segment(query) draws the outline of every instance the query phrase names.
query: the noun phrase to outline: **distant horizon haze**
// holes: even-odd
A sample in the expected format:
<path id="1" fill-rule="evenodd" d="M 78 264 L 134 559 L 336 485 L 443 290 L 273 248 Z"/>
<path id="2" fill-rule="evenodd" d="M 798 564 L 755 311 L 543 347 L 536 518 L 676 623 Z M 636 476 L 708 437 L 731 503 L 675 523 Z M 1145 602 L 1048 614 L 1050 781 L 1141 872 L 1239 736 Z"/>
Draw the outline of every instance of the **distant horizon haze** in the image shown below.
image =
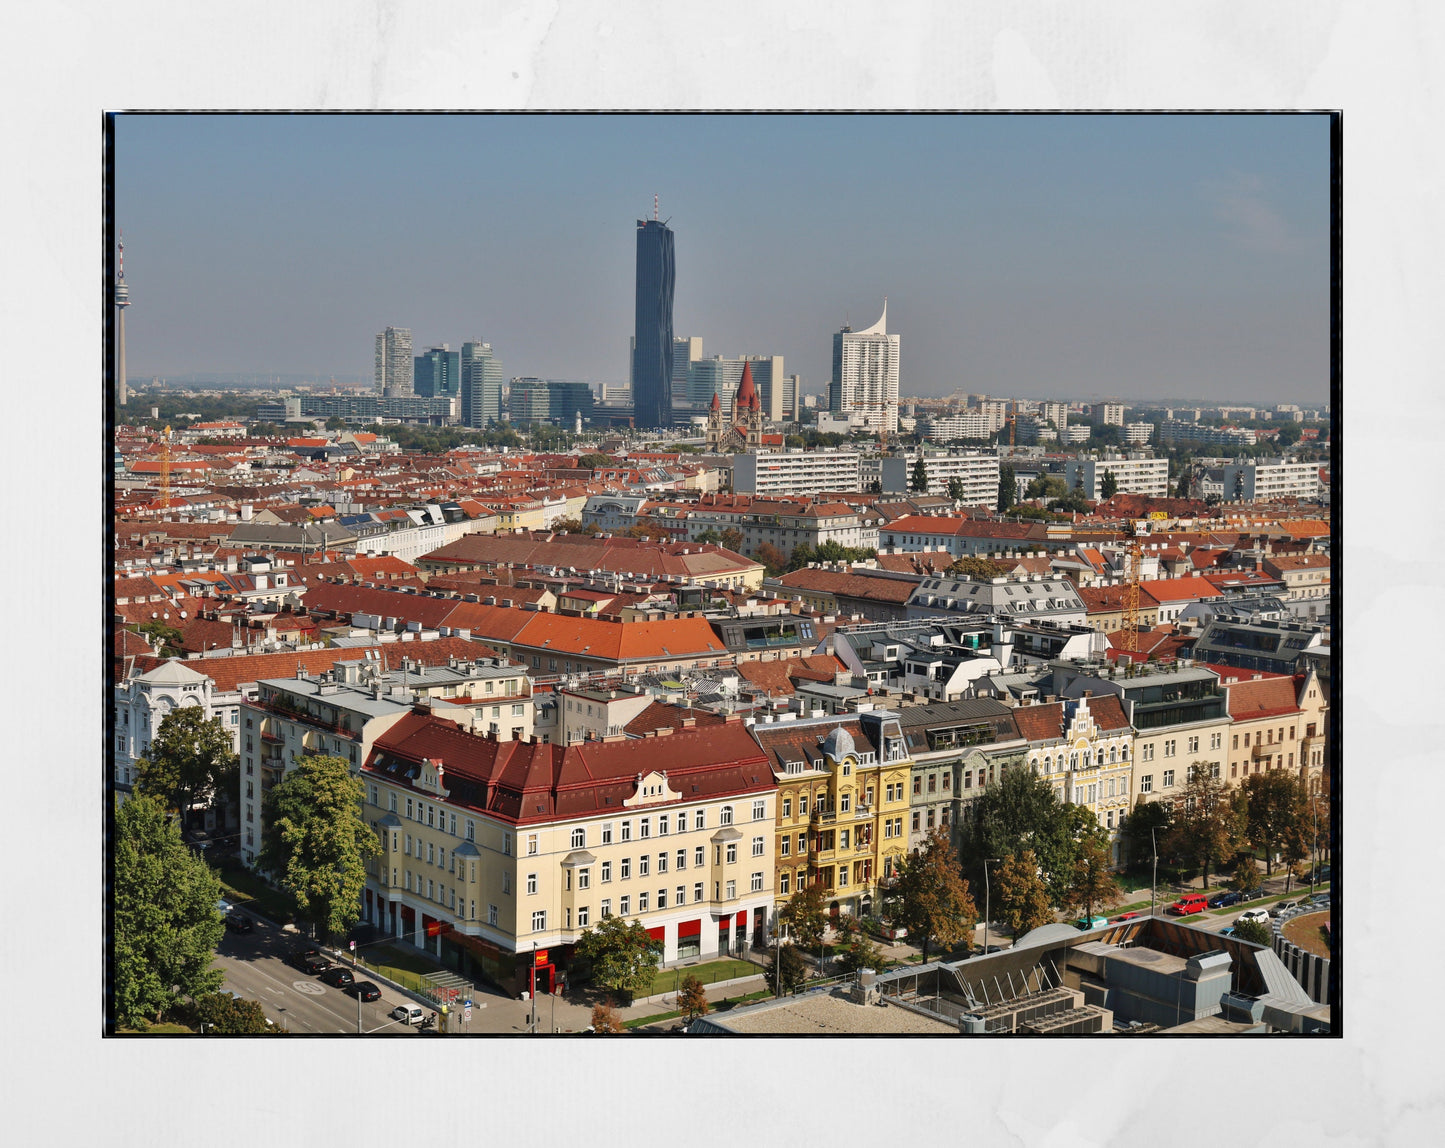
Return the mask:
<path id="1" fill-rule="evenodd" d="M 412 329 L 414 351 L 479 338 L 491 343 L 506 375 L 625 383 L 632 321 L 635 221 L 651 217 L 654 193 L 676 237 L 675 334 L 701 336 L 704 355 L 779 354 L 810 395 L 827 390 L 833 331 L 873 323 L 888 296 L 888 331 L 899 333 L 902 400 L 964 392 L 1011 397 L 1244 405 L 1329 402 L 1329 118 L 1323 115 L 275 115 L 123 115 L 116 117 L 116 218 L 126 243 L 128 377 L 138 387 L 155 377 L 222 375 L 368 379 L 376 333 L 389 325 Z"/>

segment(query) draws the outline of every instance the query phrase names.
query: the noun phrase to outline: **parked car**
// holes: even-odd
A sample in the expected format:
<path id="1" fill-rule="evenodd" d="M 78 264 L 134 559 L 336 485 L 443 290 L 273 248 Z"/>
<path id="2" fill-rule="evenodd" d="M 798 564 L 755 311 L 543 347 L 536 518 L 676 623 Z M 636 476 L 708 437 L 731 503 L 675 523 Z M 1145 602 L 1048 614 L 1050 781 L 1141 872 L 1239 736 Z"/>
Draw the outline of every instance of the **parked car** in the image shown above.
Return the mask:
<path id="1" fill-rule="evenodd" d="M 302 950 L 288 956 L 288 961 L 295 967 L 311 975 L 316 975 L 331 967 L 331 962 L 314 950 Z"/>
<path id="2" fill-rule="evenodd" d="M 1331 894 L 1328 890 L 1324 892 L 1317 893 L 1310 897 L 1308 904 L 1316 906 L 1328 906 L 1331 902 Z"/>
<path id="3" fill-rule="evenodd" d="M 1267 924 L 1270 918 L 1267 910 L 1263 908 L 1256 908 L 1252 909 L 1247 909 L 1236 918 L 1234 923 L 1237 925 L 1241 922 L 1248 921 L 1263 924 Z"/>
<path id="4" fill-rule="evenodd" d="M 1238 903 L 1243 900 L 1243 895 L 1237 891 L 1223 891 L 1210 898 L 1207 905 L 1211 908 L 1226 907 Z"/>
<path id="5" fill-rule="evenodd" d="M 1321 866 L 1315 875 L 1315 879 L 1316 883 L 1327 883 L 1331 881 L 1331 866 Z"/>
<path id="6" fill-rule="evenodd" d="M 332 966 L 321 973 L 319 979 L 324 983 L 343 989 L 354 983 L 354 977 L 351 971 L 342 966 Z"/>
<path id="7" fill-rule="evenodd" d="M 1223 928 L 1218 931 L 1220 936 L 1233 936 L 1236 930 L 1232 924 Z"/>
<path id="8" fill-rule="evenodd" d="M 368 1002 L 380 999 L 380 989 L 371 981 L 354 981 L 343 988 L 345 992 Z"/>
<path id="9" fill-rule="evenodd" d="M 1302 901 L 1295 899 L 1284 899 L 1273 904 L 1268 910 L 1270 917 L 1279 917 L 1284 913 L 1301 905 Z"/>
<path id="10" fill-rule="evenodd" d="M 425 1018 L 425 1012 L 420 1005 L 405 1003 L 395 1007 L 389 1015 L 394 1019 L 406 1024 L 418 1024 Z"/>
<path id="11" fill-rule="evenodd" d="M 243 914 L 233 911 L 225 916 L 224 921 L 225 927 L 229 930 L 241 933 L 253 932 L 254 924 L 250 918 Z"/>
<path id="12" fill-rule="evenodd" d="M 1208 899 L 1202 894 L 1192 894 L 1184 896 L 1168 907 L 1166 911 L 1172 914 L 1182 916 L 1204 911 L 1208 906 Z"/>
<path id="13" fill-rule="evenodd" d="M 1141 917 L 1142 913 L 1138 911 L 1131 911 L 1120 914 L 1112 919 L 1116 922 L 1123 922 Z"/>
<path id="14" fill-rule="evenodd" d="M 1082 931 L 1086 931 L 1095 928 L 1105 926 L 1108 922 L 1106 918 L 1101 916 L 1093 916 L 1081 918 L 1075 922 L 1076 928 Z"/>
<path id="15" fill-rule="evenodd" d="M 1262 887 L 1242 892 L 1240 896 L 1240 902 L 1246 902 L 1256 900 L 1266 896 Z"/>

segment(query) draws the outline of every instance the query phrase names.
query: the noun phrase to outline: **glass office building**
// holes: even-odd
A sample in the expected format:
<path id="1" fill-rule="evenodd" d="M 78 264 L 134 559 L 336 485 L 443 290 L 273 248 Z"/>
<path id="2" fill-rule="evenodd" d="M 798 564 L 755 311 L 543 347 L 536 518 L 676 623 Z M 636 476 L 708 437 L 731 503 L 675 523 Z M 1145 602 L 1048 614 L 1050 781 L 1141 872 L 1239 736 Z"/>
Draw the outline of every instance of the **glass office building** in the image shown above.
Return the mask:
<path id="1" fill-rule="evenodd" d="M 637 221 L 633 390 L 636 425 L 640 427 L 659 427 L 672 425 L 674 254 L 673 232 L 663 223 L 654 219 Z"/>

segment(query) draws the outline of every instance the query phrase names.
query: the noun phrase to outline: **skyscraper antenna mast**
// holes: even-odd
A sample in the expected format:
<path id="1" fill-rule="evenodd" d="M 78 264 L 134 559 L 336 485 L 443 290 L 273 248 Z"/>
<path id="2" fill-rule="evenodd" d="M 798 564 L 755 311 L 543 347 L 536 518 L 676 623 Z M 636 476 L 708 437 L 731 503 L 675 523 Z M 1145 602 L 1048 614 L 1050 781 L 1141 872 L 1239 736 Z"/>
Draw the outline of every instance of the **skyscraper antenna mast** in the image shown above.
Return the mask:
<path id="1" fill-rule="evenodd" d="M 654 196 L 654 214 L 653 218 L 655 222 L 658 220 L 659 212 L 659 197 L 656 193 Z"/>

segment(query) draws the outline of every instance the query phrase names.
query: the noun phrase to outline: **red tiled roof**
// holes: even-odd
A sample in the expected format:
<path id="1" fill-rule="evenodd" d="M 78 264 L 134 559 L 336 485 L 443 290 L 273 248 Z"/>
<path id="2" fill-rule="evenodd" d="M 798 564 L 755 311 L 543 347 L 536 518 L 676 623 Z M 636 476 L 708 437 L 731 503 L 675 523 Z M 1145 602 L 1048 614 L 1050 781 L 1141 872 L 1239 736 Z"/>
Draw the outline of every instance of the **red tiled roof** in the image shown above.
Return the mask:
<path id="1" fill-rule="evenodd" d="M 638 774 L 666 770 L 669 786 L 680 794 L 680 804 L 769 791 L 776 786 L 766 761 L 740 720 L 725 721 L 650 738 L 581 742 L 570 746 L 520 741 L 501 742 L 464 730 L 447 720 L 413 709 L 379 738 L 362 771 L 400 780 L 386 771 L 387 761 L 418 762 L 424 757 L 441 764 L 451 801 L 521 825 L 624 811 L 623 801 L 636 796 Z M 660 801 L 649 808 L 669 806 Z"/>
<path id="2" fill-rule="evenodd" d="M 1015 707 L 1012 715 L 1022 737 L 1030 741 L 1058 740 L 1065 736 L 1069 720 L 1066 714 L 1066 703 L 1057 702 Z M 1117 694 L 1106 693 L 1087 698 L 1089 712 L 1100 731 L 1109 732 L 1129 728 Z"/>
<path id="3" fill-rule="evenodd" d="M 795 692 L 794 681 L 805 680 L 832 683 L 837 674 L 845 668 L 833 655 L 813 655 L 805 657 L 770 661 L 745 661 L 737 664 L 738 674 L 753 686 L 767 691 L 770 696 L 792 696 Z"/>

